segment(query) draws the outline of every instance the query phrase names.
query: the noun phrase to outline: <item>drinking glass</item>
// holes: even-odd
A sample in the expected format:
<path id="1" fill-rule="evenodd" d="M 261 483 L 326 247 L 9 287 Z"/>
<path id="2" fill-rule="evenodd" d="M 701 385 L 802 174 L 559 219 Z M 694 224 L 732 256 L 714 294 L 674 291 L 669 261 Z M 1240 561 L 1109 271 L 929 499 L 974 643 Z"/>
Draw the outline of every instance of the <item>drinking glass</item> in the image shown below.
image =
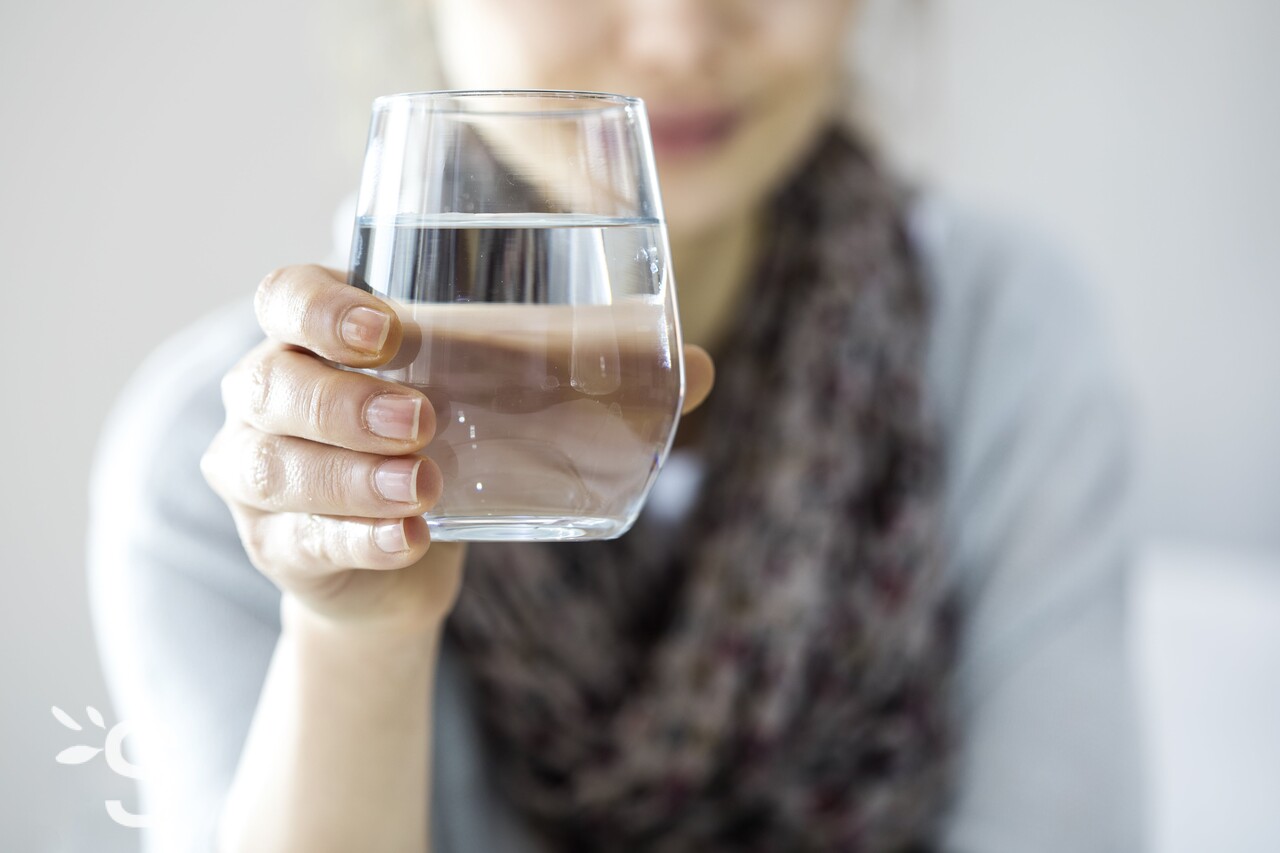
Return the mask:
<path id="1" fill-rule="evenodd" d="M 361 180 L 349 282 L 386 300 L 399 315 L 405 334 L 396 358 L 372 373 L 423 391 L 436 412 L 436 435 L 424 451 L 443 472 L 443 495 L 426 518 L 435 541 L 592 540 L 618 537 L 632 525 L 671 446 L 684 394 L 682 350 L 668 245 L 644 105 L 639 99 L 610 94 L 558 91 L 404 93 L 376 99 Z"/>

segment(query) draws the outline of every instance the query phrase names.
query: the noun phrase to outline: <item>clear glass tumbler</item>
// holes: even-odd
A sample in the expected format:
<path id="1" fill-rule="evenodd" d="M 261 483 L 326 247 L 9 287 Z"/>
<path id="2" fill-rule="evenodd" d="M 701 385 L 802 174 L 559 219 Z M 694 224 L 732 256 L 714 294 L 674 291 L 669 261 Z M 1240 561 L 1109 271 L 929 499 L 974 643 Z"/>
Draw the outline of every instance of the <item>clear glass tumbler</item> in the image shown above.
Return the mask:
<path id="1" fill-rule="evenodd" d="M 349 282 L 386 300 L 398 313 L 406 333 L 396 359 L 372 373 L 419 389 L 429 398 L 438 419 L 435 437 L 425 451 L 444 472 L 444 494 L 426 518 L 436 541 L 585 540 L 615 538 L 631 527 L 671 446 L 684 394 L 682 351 L 667 239 L 644 106 L 638 99 L 608 94 L 552 91 L 417 92 L 376 99 L 362 176 Z"/>

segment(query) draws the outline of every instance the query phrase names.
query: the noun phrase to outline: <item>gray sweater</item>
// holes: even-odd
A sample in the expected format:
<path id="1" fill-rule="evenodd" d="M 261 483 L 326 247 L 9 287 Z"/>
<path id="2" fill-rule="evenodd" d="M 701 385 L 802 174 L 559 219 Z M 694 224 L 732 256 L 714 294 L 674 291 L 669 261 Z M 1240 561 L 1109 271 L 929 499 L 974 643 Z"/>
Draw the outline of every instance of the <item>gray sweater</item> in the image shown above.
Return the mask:
<path id="1" fill-rule="evenodd" d="M 1085 292 L 1067 265 L 1035 237 L 926 196 L 912 210 L 912 232 L 934 300 L 927 388 L 944 427 L 946 576 L 963 605 L 964 621 L 952 707 L 960 742 L 953 799 L 937 847 L 956 853 L 1053 853 L 1140 850 L 1141 803 L 1126 632 L 1126 581 L 1131 552 L 1126 414 L 1102 333 Z M 123 394 L 103 434 L 93 475 L 89 563 L 93 615 L 108 680 L 119 716 L 135 727 L 131 742 L 148 777 L 142 782 L 142 810 L 155 824 L 143 837 L 153 853 L 210 853 L 216 819 L 235 770 L 279 630 L 279 592 L 247 562 L 228 512 L 202 480 L 197 462 L 222 421 L 219 377 L 260 338 L 248 300 L 230 306 L 175 336 L 146 361 Z M 525 853 L 539 849 L 514 810 L 492 786 L 462 663 L 445 645 L 436 692 L 433 833 L 435 853 Z M 664 471 L 646 512 L 672 512 L 688 493 L 697 471 L 678 462 Z"/>

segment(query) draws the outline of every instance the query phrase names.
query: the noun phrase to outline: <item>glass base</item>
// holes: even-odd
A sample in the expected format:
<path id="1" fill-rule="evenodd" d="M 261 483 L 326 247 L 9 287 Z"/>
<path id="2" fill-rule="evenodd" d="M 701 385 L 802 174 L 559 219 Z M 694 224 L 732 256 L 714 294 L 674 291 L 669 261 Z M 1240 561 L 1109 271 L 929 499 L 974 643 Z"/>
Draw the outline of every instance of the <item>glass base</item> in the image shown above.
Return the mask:
<path id="1" fill-rule="evenodd" d="M 593 517 L 535 516 L 486 517 L 436 517 L 426 516 L 432 540 L 438 542 L 517 542 L 540 541 L 584 541 L 613 539 L 623 534 L 630 526 L 625 520 Z"/>

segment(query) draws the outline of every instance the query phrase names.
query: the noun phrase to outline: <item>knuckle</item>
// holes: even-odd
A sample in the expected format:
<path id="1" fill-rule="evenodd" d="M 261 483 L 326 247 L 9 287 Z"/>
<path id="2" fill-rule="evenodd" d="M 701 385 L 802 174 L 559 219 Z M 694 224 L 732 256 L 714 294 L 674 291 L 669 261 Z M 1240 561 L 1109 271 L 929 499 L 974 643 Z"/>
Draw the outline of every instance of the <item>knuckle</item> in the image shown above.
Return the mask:
<path id="1" fill-rule="evenodd" d="M 341 323 L 341 316 L 346 306 L 340 296 L 340 291 L 322 289 L 310 294 L 308 298 L 301 301 L 301 311 L 299 322 L 304 335 L 309 340 L 324 345 L 340 336 L 337 331 Z"/>
<path id="2" fill-rule="evenodd" d="M 267 527 L 272 519 L 245 512 L 236 503 L 229 504 L 237 535 L 246 556 L 255 569 L 269 576 L 270 561 L 266 557 Z"/>
<path id="3" fill-rule="evenodd" d="M 224 424 L 215 435 L 201 456 L 199 462 L 199 468 L 202 476 L 207 485 L 220 497 L 224 497 L 223 480 L 222 473 L 225 466 L 225 443 L 228 425 Z"/>
<path id="4" fill-rule="evenodd" d="M 316 514 L 310 513 L 304 513 L 299 515 L 295 531 L 296 543 L 300 550 L 312 559 L 321 561 L 328 560 L 330 556 L 329 540 L 330 536 L 324 518 Z"/>
<path id="5" fill-rule="evenodd" d="M 367 523 L 358 521 L 347 520 L 334 526 L 330 555 L 334 563 L 344 568 L 367 568 L 372 565 L 367 555 Z"/>
<path id="6" fill-rule="evenodd" d="M 261 280 L 256 289 L 254 299 L 255 312 L 260 322 L 266 317 L 277 300 L 279 293 L 283 290 L 288 272 L 287 266 L 273 270 Z"/>
<path id="7" fill-rule="evenodd" d="M 270 410 L 277 380 L 281 371 L 280 361 L 282 354 L 280 350 L 271 350 L 263 353 L 253 361 L 248 372 L 248 386 L 246 398 L 244 402 L 248 415 L 260 422 Z"/>
<path id="8" fill-rule="evenodd" d="M 298 539 L 304 551 L 313 563 L 322 565 L 327 572 L 361 567 L 357 549 L 353 547 L 356 537 L 351 529 L 359 524 L 346 519 L 329 518 L 313 514 L 308 514 L 299 520 Z"/>
<path id="9" fill-rule="evenodd" d="M 349 485 L 352 479 L 352 465 L 343 453 L 326 453 L 320 455 L 314 462 L 312 473 L 311 493 L 325 506 L 339 508 L 345 507 L 350 500 Z"/>
<path id="10" fill-rule="evenodd" d="M 269 562 L 266 558 L 269 544 L 269 526 L 260 520 L 250 520 L 240 527 L 240 538 L 246 554 L 254 566 L 264 573 L 269 573 Z"/>
<path id="11" fill-rule="evenodd" d="M 277 500 L 285 478 L 284 464 L 280 437 L 255 431 L 248 440 L 248 457 L 245 461 L 242 471 L 246 492 L 254 502 L 261 506 L 273 506 Z"/>
<path id="12" fill-rule="evenodd" d="M 334 407 L 340 401 L 340 391 L 334 385 L 332 378 L 325 376 L 314 379 L 302 393 L 302 415 L 304 421 L 315 435 L 325 435 Z"/>
<path id="13" fill-rule="evenodd" d="M 246 386 L 251 378 L 254 370 L 268 348 L 265 342 L 243 355 L 235 364 L 222 375 L 219 385 L 220 393 L 225 412 L 229 414 L 242 415 L 245 411 Z"/>
<path id="14" fill-rule="evenodd" d="M 215 468 L 215 462 L 213 456 L 213 445 L 209 446 L 202 455 L 199 461 L 199 468 L 203 479 L 216 493 L 217 485 L 214 474 Z"/>

